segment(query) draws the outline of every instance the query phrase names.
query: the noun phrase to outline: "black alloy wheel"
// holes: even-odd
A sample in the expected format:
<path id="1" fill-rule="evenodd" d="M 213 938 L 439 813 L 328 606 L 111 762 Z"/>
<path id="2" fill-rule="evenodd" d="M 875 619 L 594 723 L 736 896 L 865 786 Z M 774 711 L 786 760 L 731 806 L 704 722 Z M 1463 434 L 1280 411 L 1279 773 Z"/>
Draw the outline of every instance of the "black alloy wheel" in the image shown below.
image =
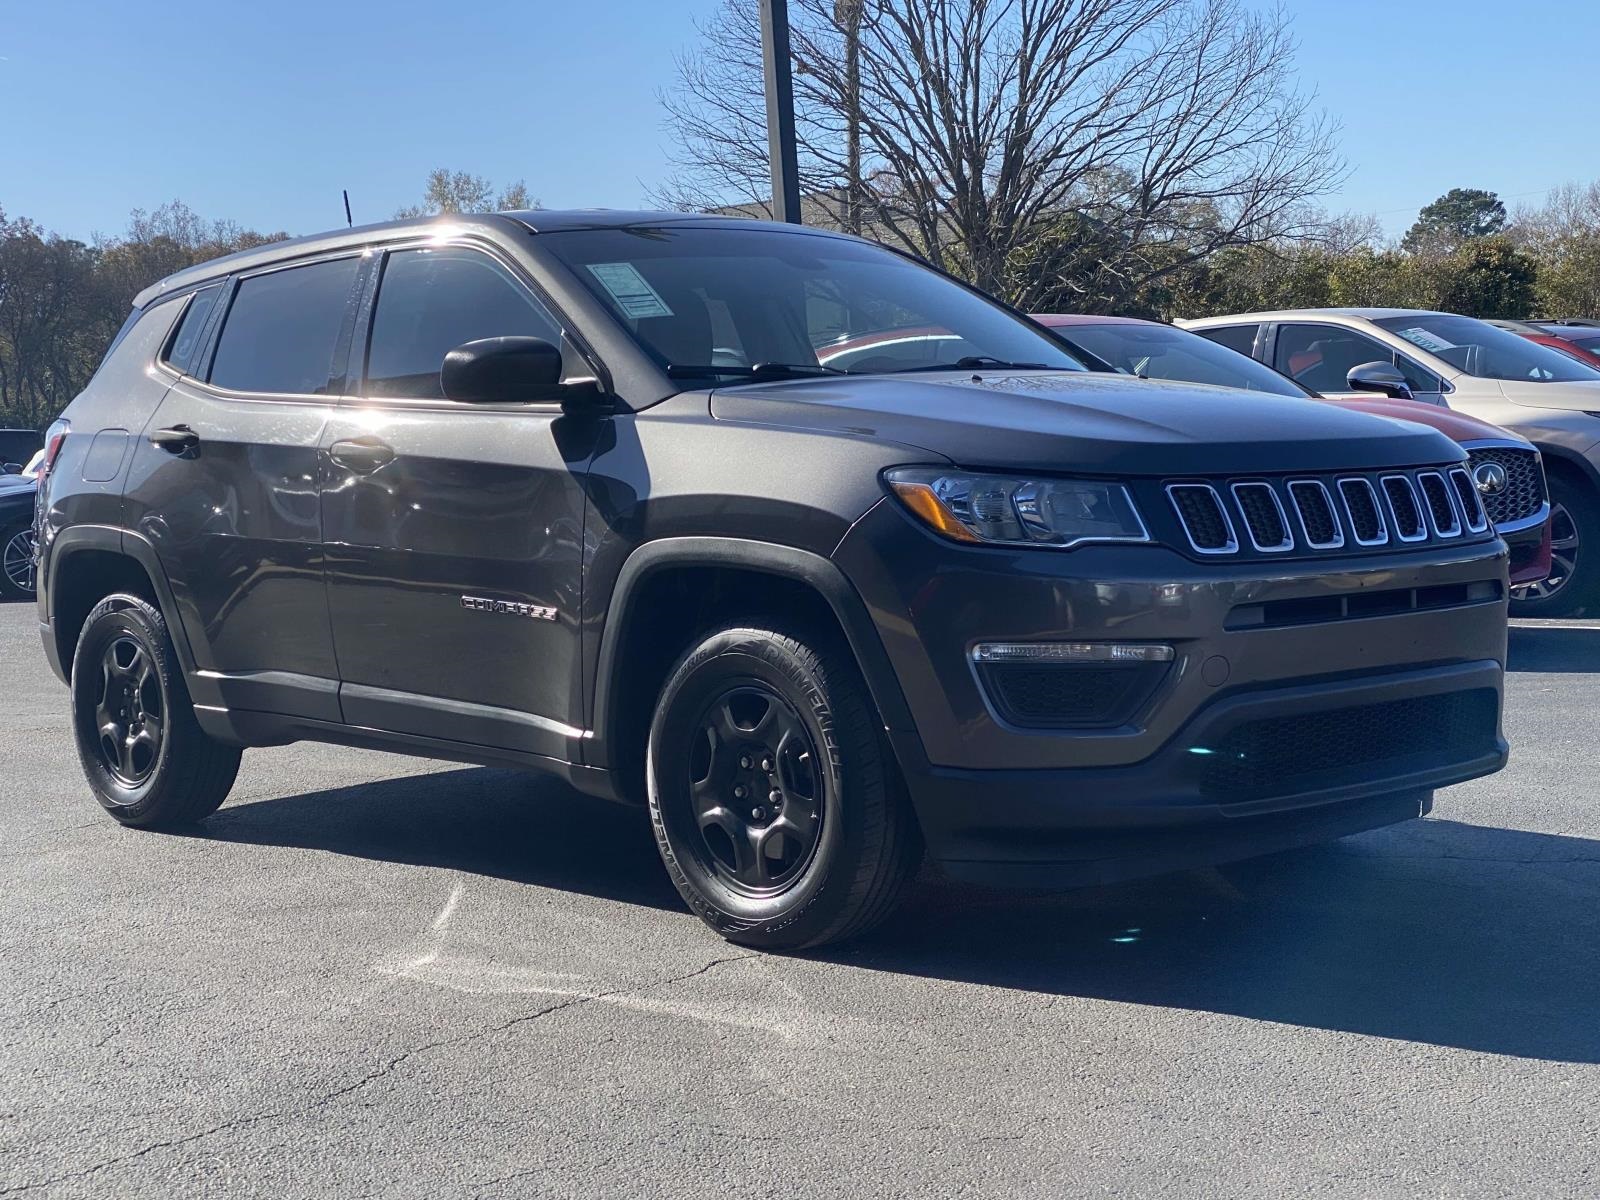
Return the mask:
<path id="1" fill-rule="evenodd" d="M 98 735 L 97 748 L 107 771 L 124 787 L 135 788 L 149 778 L 159 759 L 164 735 L 166 703 L 153 662 L 142 646 L 129 635 L 108 641 L 101 655 L 94 717 Z"/>
<path id="2" fill-rule="evenodd" d="M 704 865 L 736 889 L 757 896 L 779 892 L 803 871 L 816 851 L 823 821 L 823 782 L 813 741 L 795 709 L 777 692 L 756 680 L 718 695 L 699 716 L 697 741 L 688 759 L 687 772 Z"/>
<path id="3" fill-rule="evenodd" d="M 118 593 L 102 600 L 86 617 L 72 660 L 71 685 L 73 726 L 82 767 L 98 802 L 121 823 L 140 828 L 172 828 L 194 823 L 213 813 L 229 792 L 240 764 L 241 749 L 215 740 L 200 727 L 166 623 L 159 609 L 142 597 Z"/>
<path id="4" fill-rule="evenodd" d="M 688 650 L 665 680 L 649 732 L 646 765 L 649 809 L 659 851 L 678 892 L 699 917 L 729 941 L 770 950 L 794 950 L 822 945 L 858 934 L 889 915 L 922 856 L 921 835 L 855 660 L 841 640 L 824 633 L 804 636 L 771 628 L 732 627 L 710 633 Z"/>

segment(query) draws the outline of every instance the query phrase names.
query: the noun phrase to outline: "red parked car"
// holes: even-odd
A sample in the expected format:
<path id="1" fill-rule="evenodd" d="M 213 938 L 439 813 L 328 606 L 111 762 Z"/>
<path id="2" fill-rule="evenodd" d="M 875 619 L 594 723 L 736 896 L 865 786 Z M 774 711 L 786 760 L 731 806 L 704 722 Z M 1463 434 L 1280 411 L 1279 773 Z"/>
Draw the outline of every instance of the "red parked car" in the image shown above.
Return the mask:
<path id="1" fill-rule="evenodd" d="M 1588 365 L 1600 368 L 1600 327 L 1586 324 L 1572 324 L 1560 322 L 1529 322 L 1505 320 L 1492 320 L 1487 323 L 1516 333 L 1536 343 L 1554 348 Z"/>
<path id="2" fill-rule="evenodd" d="M 1391 394 L 1359 398 L 1325 398 L 1253 358 L 1218 343 L 1170 325 L 1131 318 L 1057 314 L 1034 314 L 1034 320 L 1051 329 L 1081 356 L 1097 359 L 1112 369 L 1134 375 L 1262 392 L 1274 395 L 1312 398 L 1341 407 L 1432 426 L 1464 447 L 1486 508 L 1511 550 L 1511 585 L 1541 584 L 1551 571 L 1551 536 L 1548 497 L 1539 451 L 1523 437 L 1481 420 L 1442 407 L 1404 398 L 1405 383 L 1395 371 Z"/>

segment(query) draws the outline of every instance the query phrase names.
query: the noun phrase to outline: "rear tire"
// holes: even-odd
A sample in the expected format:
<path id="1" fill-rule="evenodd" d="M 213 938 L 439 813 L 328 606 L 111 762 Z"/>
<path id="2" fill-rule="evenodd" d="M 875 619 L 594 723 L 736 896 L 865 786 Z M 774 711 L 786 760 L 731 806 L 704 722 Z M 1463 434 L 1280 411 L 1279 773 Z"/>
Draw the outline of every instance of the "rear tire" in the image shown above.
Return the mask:
<path id="1" fill-rule="evenodd" d="M 889 915 L 921 859 L 921 838 L 855 662 L 846 650 L 772 629 L 734 627 L 710 634 L 678 661 L 662 691 L 650 730 L 647 766 L 649 808 L 658 847 L 671 879 L 690 908 L 723 937 L 737 944 L 778 951 L 815 947 L 859 934 Z"/>
<path id="2" fill-rule="evenodd" d="M 1549 476 L 1552 530 L 1552 575 L 1543 583 L 1514 588 L 1509 612 L 1512 617 L 1536 619 L 1585 616 L 1600 612 L 1600 501 L 1587 485 L 1554 473 Z"/>
<path id="3" fill-rule="evenodd" d="M 83 768 L 97 799 L 118 822 L 138 828 L 174 828 L 196 823 L 213 813 L 226 798 L 240 765 L 241 749 L 214 741 L 199 726 L 165 622 L 158 609 L 136 595 L 118 594 L 103 599 L 87 616 L 74 655 L 71 686 L 74 731 Z"/>
<path id="4" fill-rule="evenodd" d="M 0 600 L 32 600 L 35 594 L 33 523 L 25 521 L 0 529 Z"/>

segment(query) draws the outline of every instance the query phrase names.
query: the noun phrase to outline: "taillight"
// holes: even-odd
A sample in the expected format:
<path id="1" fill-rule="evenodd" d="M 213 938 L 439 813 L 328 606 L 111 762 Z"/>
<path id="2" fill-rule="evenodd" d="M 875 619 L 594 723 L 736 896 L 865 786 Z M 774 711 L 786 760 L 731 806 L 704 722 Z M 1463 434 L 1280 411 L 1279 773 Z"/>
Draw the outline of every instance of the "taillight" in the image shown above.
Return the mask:
<path id="1" fill-rule="evenodd" d="M 70 422 L 63 418 L 55 421 L 47 430 L 45 452 L 37 473 L 37 481 L 41 484 L 45 481 L 59 454 L 65 439 L 70 430 Z"/>

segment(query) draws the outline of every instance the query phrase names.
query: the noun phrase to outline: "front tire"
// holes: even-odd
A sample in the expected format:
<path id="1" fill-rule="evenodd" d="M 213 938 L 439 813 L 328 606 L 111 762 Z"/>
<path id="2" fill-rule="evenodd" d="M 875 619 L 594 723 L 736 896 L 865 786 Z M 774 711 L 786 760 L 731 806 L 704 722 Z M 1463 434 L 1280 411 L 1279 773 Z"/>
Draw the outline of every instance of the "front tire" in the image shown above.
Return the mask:
<path id="1" fill-rule="evenodd" d="M 159 610 L 138 596 L 119 594 L 104 598 L 87 616 L 74 655 L 71 686 L 74 729 L 81 763 L 96 798 L 117 821 L 137 828 L 175 828 L 201 821 L 219 807 L 232 787 L 242 752 L 211 739 L 198 725 L 166 624 Z"/>
<path id="2" fill-rule="evenodd" d="M 1535 619 L 1585 616 L 1600 611 L 1600 502 L 1587 486 L 1553 473 L 1549 481 L 1551 510 L 1552 570 L 1546 581 L 1512 588 L 1510 616 Z"/>
<path id="3" fill-rule="evenodd" d="M 683 900 L 713 929 L 732 942 L 776 951 L 815 947 L 861 933 L 889 915 L 921 858 L 921 840 L 854 660 L 844 650 L 768 628 L 729 628 L 707 636 L 678 662 L 662 691 L 650 730 L 647 766 L 650 812 L 660 854 Z"/>

